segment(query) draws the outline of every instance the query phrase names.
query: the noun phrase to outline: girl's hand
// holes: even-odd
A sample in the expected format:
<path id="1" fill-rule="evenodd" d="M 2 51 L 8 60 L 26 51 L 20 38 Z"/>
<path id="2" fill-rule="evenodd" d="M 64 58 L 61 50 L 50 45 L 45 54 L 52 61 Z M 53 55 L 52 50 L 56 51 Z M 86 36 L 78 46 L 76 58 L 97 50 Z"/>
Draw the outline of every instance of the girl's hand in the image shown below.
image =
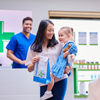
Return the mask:
<path id="1" fill-rule="evenodd" d="M 37 62 L 38 62 L 40 58 L 38 57 L 33 57 L 32 60 L 33 65 Z"/>
<path id="2" fill-rule="evenodd" d="M 63 53 L 63 56 L 64 58 L 70 54 L 67 50 L 66 52 Z"/>

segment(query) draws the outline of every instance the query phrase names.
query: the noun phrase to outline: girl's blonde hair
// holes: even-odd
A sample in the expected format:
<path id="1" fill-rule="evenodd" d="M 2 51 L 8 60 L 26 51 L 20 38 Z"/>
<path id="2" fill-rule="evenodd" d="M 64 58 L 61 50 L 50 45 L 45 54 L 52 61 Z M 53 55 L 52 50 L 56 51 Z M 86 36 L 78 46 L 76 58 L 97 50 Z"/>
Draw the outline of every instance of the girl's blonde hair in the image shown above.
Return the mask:
<path id="1" fill-rule="evenodd" d="M 59 30 L 64 29 L 65 29 L 65 33 L 68 35 L 69 33 L 71 35 L 71 39 L 73 42 L 74 38 L 74 32 L 73 28 L 65 26 L 63 27 Z"/>

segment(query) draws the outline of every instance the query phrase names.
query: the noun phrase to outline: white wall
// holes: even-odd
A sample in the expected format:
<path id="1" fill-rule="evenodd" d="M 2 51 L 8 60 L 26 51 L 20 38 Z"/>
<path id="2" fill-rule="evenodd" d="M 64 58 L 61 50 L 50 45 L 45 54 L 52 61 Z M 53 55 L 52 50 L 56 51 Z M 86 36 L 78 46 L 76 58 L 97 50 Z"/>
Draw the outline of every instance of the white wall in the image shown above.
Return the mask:
<path id="1" fill-rule="evenodd" d="M 30 11 L 30 9 L 33 13 L 33 32 L 35 35 L 38 27 L 39 22 L 43 19 L 45 19 L 49 18 L 48 13 L 49 10 L 66 11 L 87 11 L 100 12 L 100 5 L 99 7 L 100 1 L 98 0 L 0 0 L 0 9 L 3 10 L 26 10 Z M 37 92 L 39 88 L 38 85 L 32 82 L 32 74 L 30 74 L 25 70 L 16 70 L 16 73 L 14 70 L 10 72 L 9 70 L 1 70 L 0 68 L 0 100 L 28 100 L 32 100 L 33 97 L 35 98 L 33 100 L 39 100 L 38 95 L 35 95 L 34 92 L 35 90 L 35 93 L 39 93 Z M 19 91 L 19 97 L 17 94 L 17 97 L 15 91 L 13 91 L 13 89 L 17 90 Z M 73 96 L 71 94 L 70 97 L 72 96 L 72 99 L 68 99 L 66 95 L 66 100 L 73 100 Z M 15 87 L 13 84 L 14 84 L 18 82 L 20 84 Z M 68 82 L 72 82 L 73 77 L 70 78 L 72 79 Z M 27 77 L 28 85 L 26 82 L 26 78 L 25 77 Z M 8 91 L 4 94 L 2 93 L 7 90 Z M 23 88 L 23 91 L 21 91 L 18 90 L 21 89 Z M 17 77 L 17 72 L 18 72 L 18 76 Z M 28 91 L 25 91 L 24 90 L 24 89 L 26 90 Z M 26 94 L 28 94 L 30 95 L 25 95 Z M 14 77 L 12 76 L 13 74 L 14 76 Z M 23 74 L 24 75 L 26 76 L 24 77 Z M 22 92 L 24 91 L 24 94 Z M 25 87 L 28 86 L 30 87 Z M 70 90 L 69 93 L 70 95 Z M 21 31 L 20 29 L 19 31 Z M 14 74 L 15 72 L 16 74 Z M 19 80 L 18 78 L 19 76 Z M 17 82 L 16 80 L 17 78 Z M 73 86 L 72 84 L 71 86 Z M 31 89 L 31 93 L 30 91 Z M 30 98 L 28 99 L 26 98 Z M 12 80 L 14 81 L 11 81 Z M 7 94 L 8 93 L 10 94 Z M 31 94 L 32 93 L 34 94 Z"/>
<path id="2" fill-rule="evenodd" d="M 0 9 L 11 10 L 32 10 L 33 14 L 33 33 L 36 34 L 37 29 L 39 22 L 43 19 L 49 18 L 48 13 L 49 10 L 65 11 L 87 11 L 100 12 L 100 5 L 99 7 L 100 1 L 98 0 L 0 0 Z"/>
<path id="3" fill-rule="evenodd" d="M 100 51 L 100 38 L 99 40 L 100 36 L 100 20 L 86 20 L 88 19 L 84 20 L 80 19 L 81 20 L 73 19 L 51 19 L 53 22 L 55 26 L 55 35 L 57 38 L 58 40 L 58 32 L 60 28 L 64 26 L 68 26 L 73 28 L 75 33 L 74 36 L 75 34 L 75 44 L 76 44 L 78 48 L 78 52 L 76 58 L 76 60 L 85 60 L 85 63 L 90 62 L 90 63 L 92 62 L 96 63 L 94 62 L 99 62 L 100 64 L 100 56 L 97 56 L 99 51 Z M 90 32 L 97 32 L 97 43 L 98 45 L 94 46 L 96 45 L 92 45 L 91 47 L 90 42 Z M 79 32 L 86 32 L 86 45 L 79 45 Z M 93 37 L 94 39 L 96 38 L 94 37 Z"/>
<path id="4" fill-rule="evenodd" d="M 28 69 L 15 69 L 7 68 L 6 66 L 6 69 L 2 67 L 0 67 L 0 100 L 39 100 L 40 96 L 40 90 L 39 83 L 35 82 L 33 82 L 33 72 L 30 73 L 26 70 Z M 74 100 L 73 79 L 73 73 L 68 79 L 68 86 L 67 90 L 68 90 L 66 94 L 65 100 Z"/>

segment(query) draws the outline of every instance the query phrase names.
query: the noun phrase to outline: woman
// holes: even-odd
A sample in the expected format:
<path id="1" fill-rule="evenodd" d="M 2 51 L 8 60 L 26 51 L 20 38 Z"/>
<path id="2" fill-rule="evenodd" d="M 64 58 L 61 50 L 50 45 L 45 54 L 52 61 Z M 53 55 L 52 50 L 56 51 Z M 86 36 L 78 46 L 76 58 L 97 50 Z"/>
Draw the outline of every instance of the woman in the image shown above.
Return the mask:
<path id="1" fill-rule="evenodd" d="M 60 55 L 62 47 L 62 44 L 58 43 L 59 42 L 55 39 L 54 30 L 54 24 L 49 20 L 42 20 L 40 23 L 37 33 L 36 37 L 34 42 L 29 49 L 26 61 L 26 64 L 29 72 L 33 71 L 34 70 L 34 66 L 37 61 L 39 61 L 39 57 L 37 56 L 44 56 L 49 57 L 50 67 L 51 69 L 52 67 L 55 63 L 57 59 L 58 56 Z M 64 98 L 67 88 L 67 82 L 68 78 L 67 80 L 68 75 L 67 74 L 63 74 L 63 75 L 62 79 L 55 78 L 55 82 L 56 82 L 52 90 L 53 97 L 47 100 L 64 100 Z M 43 84 L 40 84 L 40 97 L 43 96 L 43 95 L 45 92 L 47 88 L 47 85 Z"/>

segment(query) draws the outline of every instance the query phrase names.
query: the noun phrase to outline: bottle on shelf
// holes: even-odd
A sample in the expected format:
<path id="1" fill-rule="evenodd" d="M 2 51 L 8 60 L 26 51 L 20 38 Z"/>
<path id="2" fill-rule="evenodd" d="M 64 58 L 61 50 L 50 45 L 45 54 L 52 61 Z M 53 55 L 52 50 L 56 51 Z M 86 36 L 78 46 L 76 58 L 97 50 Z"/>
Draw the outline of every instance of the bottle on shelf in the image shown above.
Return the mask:
<path id="1" fill-rule="evenodd" d="M 91 66 L 90 69 L 94 69 L 94 62 L 91 62 Z"/>
<path id="2" fill-rule="evenodd" d="M 86 86 L 85 82 L 80 82 L 80 87 L 79 94 L 84 95 L 86 94 Z"/>
<path id="3" fill-rule="evenodd" d="M 98 79 L 100 77 L 100 73 L 98 73 Z"/>
<path id="4" fill-rule="evenodd" d="M 89 62 L 87 62 L 87 69 L 89 69 Z"/>
<path id="5" fill-rule="evenodd" d="M 97 79 L 97 76 L 95 72 L 94 77 L 94 79 Z"/>
<path id="6" fill-rule="evenodd" d="M 85 62 L 85 60 L 81 60 L 81 62 L 83 65 L 82 64 L 82 69 L 86 69 Z"/>
<path id="7" fill-rule="evenodd" d="M 94 69 L 98 68 L 97 67 L 94 63 Z"/>
<path id="8" fill-rule="evenodd" d="M 82 69 L 81 60 L 79 60 L 79 69 Z"/>
<path id="9" fill-rule="evenodd" d="M 100 69 L 99 68 L 98 62 L 95 62 L 96 66 L 95 64 L 96 68 L 96 69 Z"/>
<path id="10" fill-rule="evenodd" d="M 91 80 L 94 80 L 98 78 L 99 76 L 99 74 L 97 73 L 91 73 Z"/>
<path id="11" fill-rule="evenodd" d="M 93 73 L 91 73 L 91 80 L 93 80 Z"/>

